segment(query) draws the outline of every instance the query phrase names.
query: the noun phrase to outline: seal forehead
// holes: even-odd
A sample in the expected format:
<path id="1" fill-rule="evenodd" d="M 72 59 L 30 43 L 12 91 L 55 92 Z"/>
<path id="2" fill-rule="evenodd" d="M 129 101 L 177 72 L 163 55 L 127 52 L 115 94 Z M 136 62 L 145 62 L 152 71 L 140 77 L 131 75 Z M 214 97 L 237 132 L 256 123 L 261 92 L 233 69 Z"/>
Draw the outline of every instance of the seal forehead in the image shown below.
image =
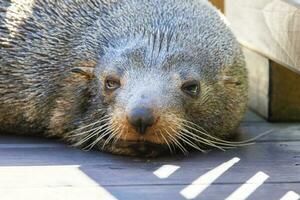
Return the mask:
<path id="1" fill-rule="evenodd" d="M 175 43 L 171 44 L 166 35 L 161 37 L 157 36 L 153 38 L 152 34 L 148 34 L 137 38 L 127 38 L 125 43 L 124 40 L 115 43 L 119 45 L 108 49 L 100 60 L 102 63 L 108 67 L 115 68 L 124 69 L 128 70 L 129 68 L 134 69 L 155 69 L 153 68 L 161 69 L 166 71 L 170 70 L 174 68 L 185 68 L 185 70 L 194 70 L 193 66 L 199 66 L 206 65 L 207 61 L 207 56 L 198 56 L 194 52 L 180 46 Z"/>
<path id="2" fill-rule="evenodd" d="M 216 72 L 225 66 L 229 66 L 233 64 L 235 58 L 234 53 L 238 47 L 234 45 L 230 42 L 218 37 L 205 41 L 194 38 L 195 36 L 187 36 L 183 39 L 184 35 L 178 34 L 179 30 L 171 30 L 167 27 L 158 25 L 157 29 L 155 31 L 145 30 L 138 34 L 133 36 L 129 34 L 128 36 L 118 40 L 114 40 L 113 48 L 108 48 L 105 54 L 109 61 L 114 65 L 118 65 L 123 68 L 125 67 L 150 68 L 156 68 L 168 70 L 174 68 L 180 69 L 181 68 L 187 71 L 191 70 L 200 72 L 204 70 Z M 194 39 L 194 43 L 189 40 Z M 174 31 L 178 31 L 175 35 Z M 225 56 L 227 55 L 233 55 L 231 56 Z"/>

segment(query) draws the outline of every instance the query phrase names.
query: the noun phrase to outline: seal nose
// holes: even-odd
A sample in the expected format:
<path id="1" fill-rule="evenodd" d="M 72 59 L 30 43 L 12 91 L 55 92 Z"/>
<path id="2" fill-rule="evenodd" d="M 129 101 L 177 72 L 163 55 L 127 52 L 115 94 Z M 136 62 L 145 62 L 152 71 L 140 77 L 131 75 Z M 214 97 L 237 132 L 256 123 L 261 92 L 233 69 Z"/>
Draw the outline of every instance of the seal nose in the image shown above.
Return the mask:
<path id="1" fill-rule="evenodd" d="M 146 133 L 147 128 L 153 125 L 155 121 L 155 118 L 151 109 L 145 108 L 137 108 L 133 109 L 128 117 L 128 120 L 131 125 L 135 128 L 138 133 L 143 135 L 144 134 Z"/>

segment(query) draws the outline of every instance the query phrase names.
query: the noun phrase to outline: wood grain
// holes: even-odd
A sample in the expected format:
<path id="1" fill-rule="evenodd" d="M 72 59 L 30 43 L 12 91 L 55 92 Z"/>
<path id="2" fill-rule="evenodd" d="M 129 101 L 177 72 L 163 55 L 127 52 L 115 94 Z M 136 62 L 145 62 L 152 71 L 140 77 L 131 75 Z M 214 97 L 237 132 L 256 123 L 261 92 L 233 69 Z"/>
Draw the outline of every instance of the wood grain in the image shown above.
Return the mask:
<path id="1" fill-rule="evenodd" d="M 249 105 L 251 108 L 270 121 L 277 122 L 285 122 L 300 121 L 300 75 L 277 63 L 265 57 L 258 53 L 243 47 L 249 76 Z"/>
<path id="2" fill-rule="evenodd" d="M 299 34 L 300 30 L 300 5 L 299 1 L 277 0 L 226 0 L 225 9 L 225 14 L 229 21 L 233 30 L 242 44 L 249 48 L 259 52 L 274 61 L 299 73 L 300 71 L 300 38 Z"/>
<path id="3" fill-rule="evenodd" d="M 269 116 L 269 105 L 270 97 L 269 99 L 270 72 L 269 60 L 261 55 L 246 48 L 243 48 L 247 68 L 248 72 L 249 88 L 249 94 L 248 92 L 249 100 L 249 106 L 258 113 L 266 118 L 270 117 Z"/>
<path id="4" fill-rule="evenodd" d="M 269 117 L 271 121 L 300 121 L 300 75 L 291 71 L 275 62 L 270 61 L 271 73 L 270 82 L 271 80 L 271 85 L 270 100 L 271 98 L 270 107 L 270 117 Z M 300 42 L 299 45 L 300 47 Z"/>
<path id="5" fill-rule="evenodd" d="M 113 200 L 108 198 L 103 198 L 102 188 L 100 186 L 96 187 L 48 187 L 26 188 L 8 188 L 0 190 L 1 195 L 1 200 L 9 200 L 16 199 L 27 200 L 29 199 L 34 200 L 36 199 L 51 200 Z M 152 186 L 111 186 L 105 187 L 105 190 L 113 194 L 116 199 L 123 200 L 141 200 L 139 199 L 148 200 L 187 200 L 179 194 L 179 191 L 187 185 L 154 185 Z M 290 190 L 295 191 L 299 191 L 299 183 L 284 184 L 265 184 L 249 197 L 248 200 L 271 199 L 277 200 L 281 198 L 283 194 Z M 237 189 L 241 185 L 237 184 L 233 184 L 223 185 L 213 184 L 196 199 L 207 200 L 217 200 L 224 199 Z"/>
<path id="6" fill-rule="evenodd" d="M 215 6 L 222 12 L 224 13 L 224 0 L 210 0 L 211 3 Z"/>

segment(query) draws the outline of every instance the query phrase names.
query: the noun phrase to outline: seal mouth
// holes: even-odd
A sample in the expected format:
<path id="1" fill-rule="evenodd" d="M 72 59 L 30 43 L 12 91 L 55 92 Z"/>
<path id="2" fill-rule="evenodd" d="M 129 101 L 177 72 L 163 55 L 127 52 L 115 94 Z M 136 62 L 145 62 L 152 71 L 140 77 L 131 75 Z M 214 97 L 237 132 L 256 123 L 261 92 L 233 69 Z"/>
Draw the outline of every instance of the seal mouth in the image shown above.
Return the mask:
<path id="1" fill-rule="evenodd" d="M 163 144 L 159 144 L 147 141 L 132 141 L 120 140 L 113 145 L 115 146 L 113 147 L 122 149 L 124 148 L 128 148 L 133 150 L 136 154 L 140 156 L 153 157 L 163 154 L 165 154 L 169 153 L 168 148 Z"/>
<path id="2" fill-rule="evenodd" d="M 125 147 L 142 146 L 148 146 L 156 148 L 158 148 L 165 145 L 162 144 L 159 144 L 147 141 L 135 140 L 137 141 L 124 140 L 120 140 L 115 143 L 116 148 L 117 147 L 123 148 Z"/>

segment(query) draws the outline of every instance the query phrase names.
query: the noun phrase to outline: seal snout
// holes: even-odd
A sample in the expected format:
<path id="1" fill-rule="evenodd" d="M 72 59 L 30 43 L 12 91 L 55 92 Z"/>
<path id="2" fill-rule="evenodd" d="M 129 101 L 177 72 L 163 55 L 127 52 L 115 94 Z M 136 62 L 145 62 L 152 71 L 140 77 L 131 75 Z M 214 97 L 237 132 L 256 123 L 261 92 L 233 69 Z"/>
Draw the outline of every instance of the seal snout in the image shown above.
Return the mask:
<path id="1" fill-rule="evenodd" d="M 150 127 L 155 124 L 156 119 L 153 113 L 152 109 L 143 107 L 139 107 L 141 108 L 136 108 L 132 109 L 127 118 L 129 122 L 133 127 L 139 134 L 144 135 L 149 127 Z"/>

